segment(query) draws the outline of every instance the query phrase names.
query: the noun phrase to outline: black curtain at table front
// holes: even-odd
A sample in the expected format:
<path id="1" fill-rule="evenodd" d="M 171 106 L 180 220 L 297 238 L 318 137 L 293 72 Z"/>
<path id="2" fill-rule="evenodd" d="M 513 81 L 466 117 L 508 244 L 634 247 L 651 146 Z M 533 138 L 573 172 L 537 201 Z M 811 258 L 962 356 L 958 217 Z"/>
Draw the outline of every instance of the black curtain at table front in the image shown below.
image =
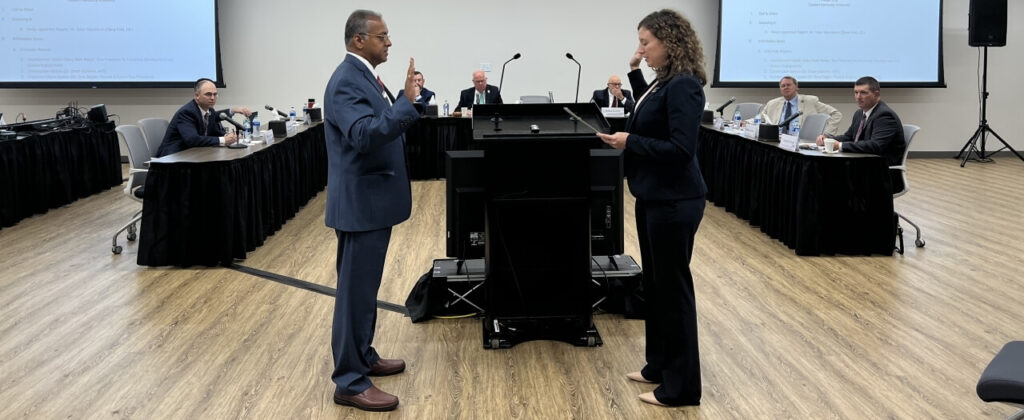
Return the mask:
<path id="1" fill-rule="evenodd" d="M 247 253 L 259 246 L 326 186 L 327 162 L 323 125 L 311 128 L 244 157 L 226 161 L 163 164 L 154 162 L 149 169 L 137 261 L 139 265 L 156 266 L 229 265 L 236 259 L 244 259 Z"/>
<path id="2" fill-rule="evenodd" d="M 420 180 L 439 179 L 445 177 L 445 152 L 453 150 L 467 150 L 471 149 L 472 129 L 472 121 L 468 118 L 445 118 L 423 117 L 406 132 L 406 143 L 405 148 L 409 165 L 409 172 L 411 180 Z"/>
<path id="3" fill-rule="evenodd" d="M 42 133 L 37 133 L 23 139 L 0 142 L 0 228 L 12 226 L 23 219 L 70 203 L 76 200 L 122 184 L 121 160 L 118 139 L 112 122 Z"/>
<path id="4" fill-rule="evenodd" d="M 763 143 L 701 127 L 699 157 L 701 168 L 709 190 L 708 200 L 756 226 L 771 237 L 779 240 L 800 255 L 839 254 L 892 254 L 895 242 L 892 190 L 890 175 L 885 159 L 880 157 L 845 157 L 837 155 L 801 154 L 782 150 L 774 143 Z"/>

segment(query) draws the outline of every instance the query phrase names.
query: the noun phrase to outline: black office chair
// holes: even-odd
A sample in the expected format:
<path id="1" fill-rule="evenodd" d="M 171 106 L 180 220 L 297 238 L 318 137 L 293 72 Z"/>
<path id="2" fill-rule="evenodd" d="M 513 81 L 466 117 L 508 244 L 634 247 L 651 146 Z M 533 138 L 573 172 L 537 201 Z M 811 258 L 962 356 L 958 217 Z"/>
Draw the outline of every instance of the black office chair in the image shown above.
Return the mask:
<path id="1" fill-rule="evenodd" d="M 1014 341 L 1006 344 L 985 369 L 980 378 L 976 388 L 977 395 L 985 402 L 1000 402 L 1009 404 L 1017 407 L 1024 408 L 1024 345 L 1024 341 Z M 1019 420 L 1024 419 L 1024 409 L 1006 418 L 1010 420 Z"/>
<path id="2" fill-rule="evenodd" d="M 144 198 L 144 188 L 147 171 L 146 166 L 151 157 L 145 138 L 141 129 L 135 125 L 120 125 L 115 128 L 122 138 L 128 151 L 128 157 L 130 166 L 128 180 L 124 189 L 126 196 L 133 200 L 141 203 Z M 141 209 L 133 215 L 131 220 L 123 226 L 113 235 L 112 244 L 112 253 L 119 254 L 124 250 L 117 242 L 118 234 L 127 231 L 127 241 L 134 241 L 137 237 L 136 224 L 141 220 L 142 212 Z"/>

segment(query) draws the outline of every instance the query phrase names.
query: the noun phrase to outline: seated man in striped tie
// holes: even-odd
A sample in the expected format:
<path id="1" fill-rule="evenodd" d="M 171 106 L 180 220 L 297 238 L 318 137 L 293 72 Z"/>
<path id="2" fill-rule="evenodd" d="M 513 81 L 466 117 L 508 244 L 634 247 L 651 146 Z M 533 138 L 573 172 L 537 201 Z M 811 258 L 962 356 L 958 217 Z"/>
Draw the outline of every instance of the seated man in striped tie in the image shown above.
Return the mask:
<path id="1" fill-rule="evenodd" d="M 595 103 L 600 107 L 611 107 L 613 108 L 620 107 L 624 108 L 624 112 L 628 114 L 633 112 L 635 104 L 631 91 L 622 89 L 621 79 L 617 75 L 613 75 L 608 79 L 607 88 L 594 91 L 591 101 Z"/>
<path id="2" fill-rule="evenodd" d="M 456 109 L 468 108 L 475 104 L 503 104 L 498 87 L 487 84 L 487 78 L 484 70 L 478 70 L 473 73 L 472 81 L 474 86 L 461 91 L 460 100 Z"/>
<path id="3" fill-rule="evenodd" d="M 854 96 L 859 110 L 854 112 L 851 125 L 845 133 L 833 137 L 837 141 L 834 146 L 836 151 L 873 154 L 885 157 L 890 166 L 900 165 L 907 145 L 904 136 L 903 124 L 898 116 L 885 102 L 880 100 L 880 84 L 874 77 L 866 76 L 855 81 Z M 902 190 L 902 178 L 893 170 L 893 191 Z M 832 136 L 822 135 L 817 137 L 817 145 L 825 146 L 825 139 Z"/>
<path id="4" fill-rule="evenodd" d="M 214 110 L 218 97 L 217 87 L 211 79 L 201 78 L 194 84 L 194 99 L 182 106 L 174 115 L 170 121 L 168 128 L 157 152 L 156 157 L 163 157 L 192 147 L 229 145 L 237 142 L 237 135 L 233 133 L 227 133 L 220 123 L 218 116 L 221 112 L 230 117 L 234 113 L 242 113 L 248 117 L 252 113 L 247 107 L 239 107 L 222 110 Z"/>

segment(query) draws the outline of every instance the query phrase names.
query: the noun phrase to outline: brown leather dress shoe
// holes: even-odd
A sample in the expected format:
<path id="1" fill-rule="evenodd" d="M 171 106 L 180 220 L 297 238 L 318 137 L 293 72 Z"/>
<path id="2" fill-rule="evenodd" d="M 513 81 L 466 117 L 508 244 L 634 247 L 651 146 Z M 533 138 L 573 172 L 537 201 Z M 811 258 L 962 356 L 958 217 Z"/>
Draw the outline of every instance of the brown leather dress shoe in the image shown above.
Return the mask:
<path id="1" fill-rule="evenodd" d="M 337 390 L 334 395 L 334 403 L 341 405 L 352 406 L 359 409 L 367 411 L 390 411 L 395 409 L 399 403 L 399 399 L 395 396 L 387 393 L 372 385 L 368 389 L 359 394 L 353 395 L 340 394 Z"/>
<path id="2" fill-rule="evenodd" d="M 404 372 L 406 365 L 404 361 L 400 359 L 385 359 L 381 358 L 372 366 L 368 376 L 386 376 Z"/>

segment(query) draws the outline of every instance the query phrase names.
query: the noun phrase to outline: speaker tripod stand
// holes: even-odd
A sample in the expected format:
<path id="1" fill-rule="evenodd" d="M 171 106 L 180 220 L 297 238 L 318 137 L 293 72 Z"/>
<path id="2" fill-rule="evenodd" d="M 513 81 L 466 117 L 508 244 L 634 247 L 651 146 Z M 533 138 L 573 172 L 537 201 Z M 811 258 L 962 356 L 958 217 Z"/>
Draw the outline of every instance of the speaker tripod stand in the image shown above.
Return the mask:
<path id="1" fill-rule="evenodd" d="M 987 124 L 987 101 L 989 94 L 987 90 L 987 56 L 988 46 L 985 45 L 983 62 L 981 115 L 978 127 L 974 133 L 968 140 L 955 158 L 960 159 L 962 155 L 961 167 L 964 167 L 967 161 L 972 159 L 971 156 L 972 152 L 978 157 L 974 160 L 981 162 L 992 162 L 991 156 L 1004 149 L 1008 149 L 1024 162 L 1024 157 L 1013 148 Z M 995 151 L 986 153 L 986 140 L 987 134 L 990 134 L 1000 141 L 1004 147 Z"/>

